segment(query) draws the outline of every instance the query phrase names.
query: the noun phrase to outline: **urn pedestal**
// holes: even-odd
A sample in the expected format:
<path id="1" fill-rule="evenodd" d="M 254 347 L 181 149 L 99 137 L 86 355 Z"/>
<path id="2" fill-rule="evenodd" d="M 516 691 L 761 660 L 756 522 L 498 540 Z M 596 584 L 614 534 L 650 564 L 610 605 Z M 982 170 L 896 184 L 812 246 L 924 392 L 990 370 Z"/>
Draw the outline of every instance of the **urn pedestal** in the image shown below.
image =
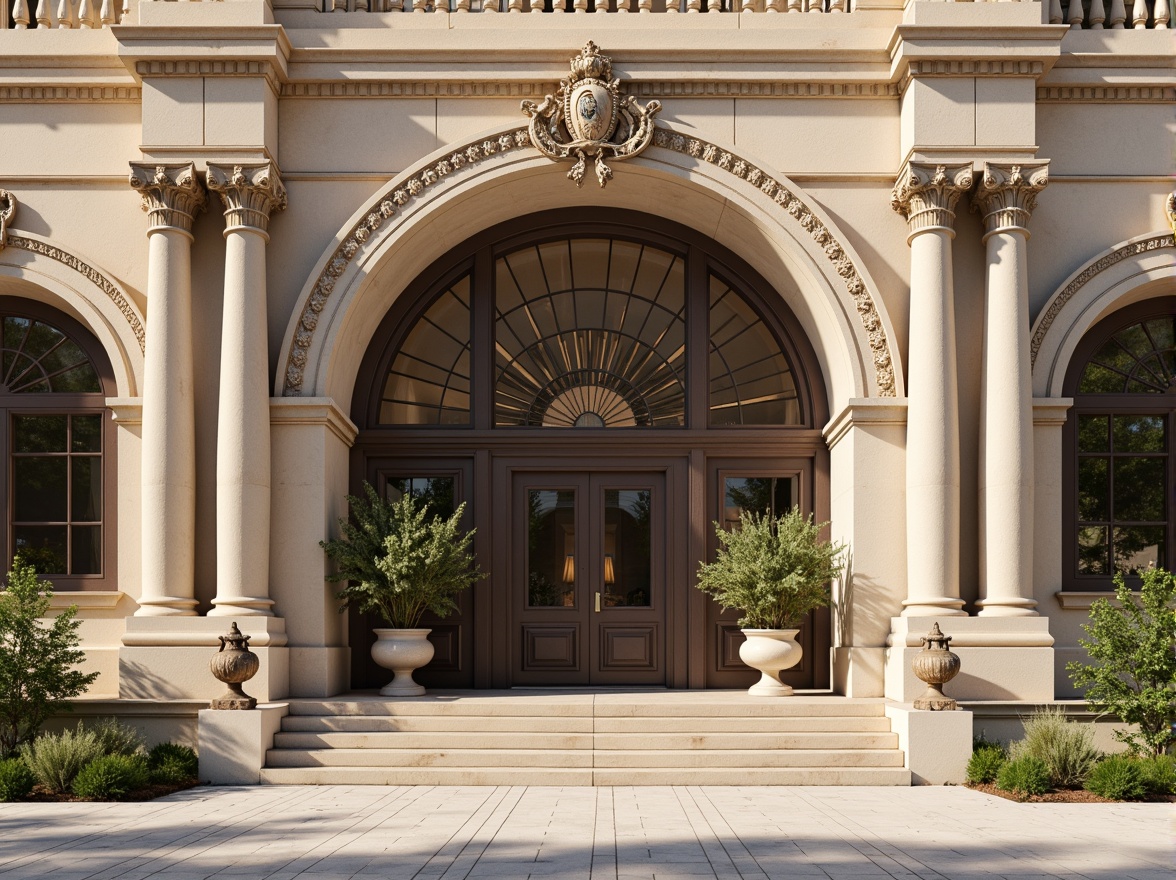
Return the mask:
<path id="1" fill-rule="evenodd" d="M 740 646 L 739 656 L 744 663 L 761 672 L 761 679 L 748 690 L 749 695 L 775 697 L 793 695 L 793 688 L 779 681 L 779 673 L 798 664 L 802 655 L 802 647 L 795 641 L 799 629 L 742 629 L 747 640 Z"/>
<path id="2" fill-rule="evenodd" d="M 377 628 L 373 630 L 378 639 L 371 649 L 372 658 L 381 666 L 394 672 L 394 679 L 380 690 L 382 696 L 419 696 L 425 694 L 425 688 L 414 681 L 412 675 L 415 670 L 428 664 L 434 655 L 434 646 L 427 638 L 431 630 L 427 628 L 403 629 Z"/>

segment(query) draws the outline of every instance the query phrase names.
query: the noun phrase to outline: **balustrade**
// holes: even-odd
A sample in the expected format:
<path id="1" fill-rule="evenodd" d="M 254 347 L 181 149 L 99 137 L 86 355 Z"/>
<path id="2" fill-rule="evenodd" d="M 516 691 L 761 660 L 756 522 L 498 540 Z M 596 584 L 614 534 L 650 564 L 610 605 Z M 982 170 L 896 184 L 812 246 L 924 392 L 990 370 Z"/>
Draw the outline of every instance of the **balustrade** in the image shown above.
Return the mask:
<path id="1" fill-rule="evenodd" d="M 14 0 L 11 6 L 9 27 L 19 30 L 32 29 L 97 29 L 121 23 L 129 12 L 130 0 L 58 0 L 54 9 L 54 0 Z"/>
<path id="2" fill-rule="evenodd" d="M 1050 5 L 1049 21 L 1054 24 L 1068 23 L 1073 29 L 1137 29 L 1141 28 L 1168 29 L 1172 18 L 1171 0 L 1046 0 Z"/>
<path id="3" fill-rule="evenodd" d="M 404 12 L 427 13 L 543 13 L 554 14 L 647 13 L 694 14 L 706 12 L 717 13 L 842 13 L 850 11 L 853 0 L 324 0 L 323 10 L 329 12 Z"/>

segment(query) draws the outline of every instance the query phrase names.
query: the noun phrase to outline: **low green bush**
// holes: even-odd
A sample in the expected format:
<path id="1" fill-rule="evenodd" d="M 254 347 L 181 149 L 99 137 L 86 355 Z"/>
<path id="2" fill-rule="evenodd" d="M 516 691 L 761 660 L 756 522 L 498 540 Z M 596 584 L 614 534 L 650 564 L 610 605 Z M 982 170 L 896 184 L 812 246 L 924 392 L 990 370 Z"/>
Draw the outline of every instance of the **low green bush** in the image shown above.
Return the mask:
<path id="1" fill-rule="evenodd" d="M 169 785 L 186 782 L 198 776 L 198 758 L 196 753 L 189 747 L 168 742 L 163 742 L 152 748 L 147 759 L 152 782 Z"/>
<path id="2" fill-rule="evenodd" d="M 1176 794 L 1176 755 L 1162 755 L 1143 759 L 1139 761 L 1140 768 L 1143 774 L 1144 782 L 1149 794 L 1156 796 Z"/>
<path id="3" fill-rule="evenodd" d="M 37 781 L 52 793 L 66 793 L 77 775 L 87 764 L 104 755 L 102 745 L 95 733 L 80 726 L 77 730 L 66 730 L 59 734 L 44 734 L 22 747 L 22 755 Z"/>
<path id="4" fill-rule="evenodd" d="M 1024 723 L 1025 737 L 1010 746 L 1010 757 L 1014 759 L 1025 756 L 1031 756 L 1043 762 L 1048 767 L 1051 786 L 1057 788 L 1080 788 L 1101 756 L 1095 746 L 1093 725 L 1070 721 L 1062 707 L 1043 707 L 1035 711 Z"/>
<path id="5" fill-rule="evenodd" d="M 0 802 L 18 800 L 25 797 L 31 792 L 35 782 L 35 778 L 22 758 L 14 758 L 0 761 Z"/>
<path id="6" fill-rule="evenodd" d="M 88 763 L 76 776 L 72 784 L 73 793 L 79 797 L 100 800 L 118 800 L 145 786 L 149 779 L 147 760 L 143 755 L 116 755 L 102 756 Z"/>
<path id="7" fill-rule="evenodd" d="M 1102 797 L 1113 800 L 1139 800 L 1146 796 L 1148 788 L 1142 767 L 1142 762 L 1125 755 L 1112 755 L 1099 762 L 1090 775 L 1085 785 L 1086 789 Z"/>
<path id="8" fill-rule="evenodd" d="M 993 744 L 982 744 L 974 751 L 968 762 L 966 770 L 966 780 L 972 784 L 995 782 L 1000 769 L 1004 766 L 1008 759 L 1003 748 Z"/>
<path id="9" fill-rule="evenodd" d="M 1023 796 L 1043 794 L 1050 789 L 1050 776 L 1048 767 L 1043 761 L 1030 755 L 1024 755 L 1007 762 L 1000 769 L 997 775 L 996 784 L 999 789 Z"/>
<path id="10" fill-rule="evenodd" d="M 104 755 L 130 755 L 141 754 L 144 750 L 144 739 L 137 729 L 121 722 L 114 717 L 100 719 L 90 728 L 97 737 Z M 79 723 L 79 729 L 83 724 Z"/>

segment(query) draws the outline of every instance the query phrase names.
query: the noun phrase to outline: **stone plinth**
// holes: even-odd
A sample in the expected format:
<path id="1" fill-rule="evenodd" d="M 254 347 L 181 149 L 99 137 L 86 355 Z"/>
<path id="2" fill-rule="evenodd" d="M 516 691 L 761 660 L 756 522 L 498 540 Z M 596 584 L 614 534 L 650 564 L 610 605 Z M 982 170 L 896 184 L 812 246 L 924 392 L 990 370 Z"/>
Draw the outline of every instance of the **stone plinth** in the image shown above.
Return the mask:
<path id="1" fill-rule="evenodd" d="M 899 746 L 905 754 L 905 765 L 911 772 L 913 785 L 959 784 L 964 782 L 967 763 L 972 753 L 973 717 L 970 711 L 929 711 L 915 710 L 911 704 L 887 704 L 885 712 L 891 721 L 892 731 L 899 737 Z"/>
<path id="2" fill-rule="evenodd" d="M 199 711 L 198 730 L 199 778 L 203 782 L 214 784 L 258 784 L 267 751 L 272 748 L 274 737 L 289 709 L 286 703 L 258 704 L 257 709 L 240 711 L 207 709 Z"/>

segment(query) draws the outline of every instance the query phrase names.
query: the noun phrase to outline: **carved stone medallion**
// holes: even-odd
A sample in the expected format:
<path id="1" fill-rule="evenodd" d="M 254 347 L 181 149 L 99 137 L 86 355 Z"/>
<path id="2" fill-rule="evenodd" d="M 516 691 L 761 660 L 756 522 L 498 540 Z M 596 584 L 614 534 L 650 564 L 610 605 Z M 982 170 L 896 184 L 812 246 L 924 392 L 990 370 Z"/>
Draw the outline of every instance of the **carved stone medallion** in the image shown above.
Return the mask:
<path id="1" fill-rule="evenodd" d="M 571 74 L 562 81 L 556 95 L 547 95 L 539 105 L 525 99 L 520 108 L 531 118 L 529 126 L 530 140 L 543 154 L 554 160 L 577 160 L 567 176 L 581 186 L 589 157 L 594 158 L 596 174 L 602 188 L 613 175 L 605 158 L 621 160 L 640 154 L 652 141 L 654 130 L 653 118 L 662 107 L 655 99 L 642 108 L 632 96 L 621 96 L 619 79 L 612 79 L 611 59 L 600 54 L 597 46 L 590 40 L 580 54 L 570 60 Z"/>
<path id="2" fill-rule="evenodd" d="M 16 214 L 17 202 L 15 196 L 6 190 L 0 189 L 0 249 L 3 249 L 7 244 L 7 235 L 8 227 Z"/>

